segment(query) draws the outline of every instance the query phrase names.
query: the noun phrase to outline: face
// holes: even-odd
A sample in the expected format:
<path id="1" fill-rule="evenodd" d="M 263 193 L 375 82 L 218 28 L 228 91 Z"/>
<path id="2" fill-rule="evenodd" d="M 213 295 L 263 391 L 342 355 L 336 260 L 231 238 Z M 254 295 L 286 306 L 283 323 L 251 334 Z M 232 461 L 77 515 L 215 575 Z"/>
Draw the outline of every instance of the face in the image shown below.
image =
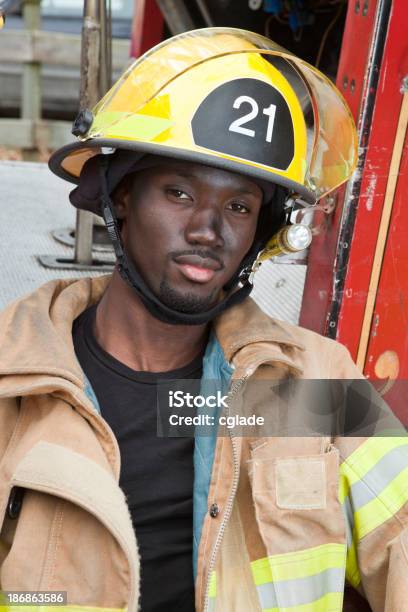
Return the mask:
<path id="1" fill-rule="evenodd" d="M 260 187 L 249 179 L 237 174 L 193 163 L 172 161 L 134 174 L 119 190 L 115 197 L 116 214 L 122 221 L 122 236 L 126 250 L 149 287 L 166 305 L 179 311 L 192 313 L 205 311 L 218 301 L 223 287 L 234 275 L 253 242 L 263 195 Z"/>

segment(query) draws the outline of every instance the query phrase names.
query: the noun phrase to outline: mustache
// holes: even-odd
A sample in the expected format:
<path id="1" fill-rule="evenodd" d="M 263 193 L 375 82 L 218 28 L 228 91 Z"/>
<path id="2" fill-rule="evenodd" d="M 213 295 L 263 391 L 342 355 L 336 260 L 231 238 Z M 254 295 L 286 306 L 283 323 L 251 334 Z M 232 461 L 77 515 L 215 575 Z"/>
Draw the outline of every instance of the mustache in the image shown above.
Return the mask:
<path id="1" fill-rule="evenodd" d="M 187 256 L 193 255 L 198 256 L 204 259 L 213 259 L 219 264 L 221 268 L 224 268 L 224 263 L 217 253 L 210 249 L 185 249 L 187 250 L 174 251 L 169 254 L 173 258 L 186 255 Z"/>

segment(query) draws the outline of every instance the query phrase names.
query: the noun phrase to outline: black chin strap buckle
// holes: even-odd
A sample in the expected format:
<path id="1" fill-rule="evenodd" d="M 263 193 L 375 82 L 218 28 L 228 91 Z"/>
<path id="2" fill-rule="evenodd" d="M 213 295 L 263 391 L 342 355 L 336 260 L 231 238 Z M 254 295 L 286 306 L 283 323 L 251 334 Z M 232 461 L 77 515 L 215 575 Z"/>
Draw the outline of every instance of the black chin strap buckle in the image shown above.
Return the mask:
<path id="1" fill-rule="evenodd" d="M 109 194 L 107 183 L 107 173 L 109 162 L 107 156 L 103 156 L 100 161 L 101 196 L 102 214 L 107 228 L 108 234 L 113 245 L 116 257 L 121 264 L 123 263 L 124 253 L 121 241 L 120 233 L 117 221 L 114 213 L 113 204 Z"/>
<path id="2" fill-rule="evenodd" d="M 240 273 L 238 278 L 239 282 L 243 285 L 245 285 L 249 284 L 249 281 L 252 269 L 252 266 L 246 266 Z"/>
<path id="3" fill-rule="evenodd" d="M 102 212 L 109 236 L 114 248 L 115 255 L 120 262 L 124 255 L 123 249 L 121 243 L 120 235 L 118 225 L 112 213 L 111 205 L 106 202 L 104 197 L 102 200 Z"/>
<path id="4" fill-rule="evenodd" d="M 257 257 L 252 264 L 247 265 L 241 272 L 238 279 L 241 284 L 245 286 L 246 285 L 253 285 L 253 281 L 254 275 L 259 268 L 261 263 Z"/>

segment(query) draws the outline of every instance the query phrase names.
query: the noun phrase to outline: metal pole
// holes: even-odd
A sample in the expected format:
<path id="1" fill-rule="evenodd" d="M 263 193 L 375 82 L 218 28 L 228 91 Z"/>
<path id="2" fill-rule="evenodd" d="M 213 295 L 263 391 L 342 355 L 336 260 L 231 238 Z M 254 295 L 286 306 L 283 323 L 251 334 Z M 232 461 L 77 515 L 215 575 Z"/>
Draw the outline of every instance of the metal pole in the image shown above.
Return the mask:
<path id="1" fill-rule="evenodd" d="M 34 148 L 36 143 L 36 123 L 41 117 L 41 64 L 38 62 L 27 62 L 23 65 L 22 86 L 21 118 L 31 121 L 31 148 Z M 39 30 L 41 26 L 40 0 L 25 0 L 23 7 L 24 26 L 27 31 L 32 31 Z"/>
<path id="2" fill-rule="evenodd" d="M 195 25 L 183 1 L 184 0 L 156 0 L 162 14 L 172 34 L 175 35 L 195 28 Z"/>
<path id="3" fill-rule="evenodd" d="M 101 94 L 100 83 L 100 55 L 101 41 L 100 10 L 101 0 L 84 0 L 84 8 L 82 34 L 81 59 L 80 110 L 93 108 L 99 99 Z M 78 210 L 76 216 L 75 247 L 75 263 L 86 265 L 92 265 L 93 218 L 92 214 L 86 211 Z"/>
<path id="4" fill-rule="evenodd" d="M 99 12 L 100 34 L 100 60 L 99 75 L 100 79 L 99 83 L 100 87 L 100 96 L 104 95 L 108 90 L 110 83 L 110 76 L 108 73 L 109 56 L 108 41 L 108 24 L 107 13 L 106 0 L 99 0 Z"/>
<path id="5" fill-rule="evenodd" d="M 205 0 L 196 0 L 199 9 L 207 27 L 213 27 L 215 24 L 211 16 L 207 6 L 205 2 Z"/>
<path id="6" fill-rule="evenodd" d="M 91 109 L 95 106 L 109 84 L 109 48 L 110 43 L 109 30 L 110 26 L 106 20 L 104 4 L 105 0 L 84 0 L 84 5 L 81 50 L 80 110 Z M 76 216 L 75 240 L 74 245 L 74 259 L 44 255 L 39 257 L 39 262 L 47 268 L 64 269 L 111 271 L 113 263 L 108 261 L 93 259 L 92 252 L 95 223 L 99 222 L 99 217 L 86 211 L 78 210 Z M 108 49 L 106 54 L 101 57 L 102 46 Z M 109 42 L 102 37 L 101 30 L 109 38 Z M 103 66 L 103 72 L 101 72 L 101 62 Z"/>

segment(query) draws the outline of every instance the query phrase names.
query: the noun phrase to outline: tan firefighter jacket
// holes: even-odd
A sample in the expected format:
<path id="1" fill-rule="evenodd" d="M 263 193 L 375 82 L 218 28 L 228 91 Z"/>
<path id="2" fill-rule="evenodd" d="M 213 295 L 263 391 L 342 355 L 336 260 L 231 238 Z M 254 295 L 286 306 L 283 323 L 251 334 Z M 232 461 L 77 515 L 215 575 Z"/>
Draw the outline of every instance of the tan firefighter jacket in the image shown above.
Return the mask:
<path id="1" fill-rule="evenodd" d="M 346 582 L 356 588 L 368 601 L 374 612 L 394 612 L 408 610 L 408 441 L 405 436 L 339 437 L 330 435 L 266 436 L 219 435 L 209 456 L 210 468 L 206 490 L 202 473 L 208 465 L 197 466 L 197 487 L 206 492 L 204 511 L 195 526 L 197 551 L 196 609 L 229 612 L 341 612 Z M 0 588 L 4 591 L 67 591 L 68 606 L 54 610 L 94 612 L 137 611 L 139 587 L 139 565 L 137 542 L 124 496 L 118 485 L 120 461 L 117 443 L 109 426 L 99 414 L 73 349 L 72 322 L 85 308 L 99 300 L 110 278 L 54 281 L 9 306 L 0 316 Z M 268 318 L 250 299 L 242 304 L 227 311 L 214 323 L 215 338 L 232 373 L 231 389 L 249 389 L 241 381 L 298 379 L 362 379 L 345 348 L 310 331 Z M 237 407 L 244 396 L 245 413 L 257 411 L 257 401 L 236 392 L 232 402 Z M 273 392 L 266 402 L 259 401 L 261 411 L 276 414 Z M 45 610 L 32 606 L 25 611 Z"/>

